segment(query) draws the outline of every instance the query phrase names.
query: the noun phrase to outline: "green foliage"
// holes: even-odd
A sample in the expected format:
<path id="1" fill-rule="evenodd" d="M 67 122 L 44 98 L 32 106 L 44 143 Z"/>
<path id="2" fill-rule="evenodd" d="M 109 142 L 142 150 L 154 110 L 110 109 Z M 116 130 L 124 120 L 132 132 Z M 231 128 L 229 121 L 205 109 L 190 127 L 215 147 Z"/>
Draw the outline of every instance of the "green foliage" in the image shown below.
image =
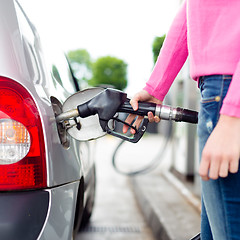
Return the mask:
<path id="1" fill-rule="evenodd" d="M 93 86 L 104 85 L 111 85 L 120 90 L 123 90 L 127 85 L 127 64 L 122 60 L 114 57 L 108 56 L 104 57 L 102 57 L 98 58 L 96 62 L 93 63 L 92 70 L 93 77 L 92 78 L 89 82 L 89 84 Z"/>
<path id="2" fill-rule="evenodd" d="M 155 37 L 152 47 L 153 57 L 154 63 L 155 65 L 155 61 L 156 62 L 161 48 L 165 39 L 166 35 L 164 35 L 160 37 Z"/>
<path id="3" fill-rule="evenodd" d="M 76 49 L 78 50 L 73 50 L 68 52 L 68 54 L 67 54 L 70 61 L 70 63 L 73 63 L 84 64 L 88 67 L 87 68 L 91 69 L 91 60 L 90 55 L 87 50 L 83 49 Z"/>
<path id="4" fill-rule="evenodd" d="M 92 77 L 92 63 L 90 55 L 87 50 L 83 49 L 76 49 L 78 50 L 73 50 L 68 52 L 67 55 L 68 58 L 75 77 L 78 81 L 80 88 L 85 88 L 87 85 L 88 80 Z"/>

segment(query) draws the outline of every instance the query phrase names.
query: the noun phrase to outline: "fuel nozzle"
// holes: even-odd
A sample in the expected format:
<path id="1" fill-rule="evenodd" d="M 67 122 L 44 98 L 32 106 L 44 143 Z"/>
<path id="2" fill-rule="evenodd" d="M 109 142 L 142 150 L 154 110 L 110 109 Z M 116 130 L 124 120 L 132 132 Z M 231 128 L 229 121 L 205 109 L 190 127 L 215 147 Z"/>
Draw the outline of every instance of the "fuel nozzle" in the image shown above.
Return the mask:
<path id="1" fill-rule="evenodd" d="M 118 110 L 120 112 L 124 112 L 143 116 L 147 116 L 148 112 L 152 112 L 155 116 L 157 116 L 162 119 L 167 120 L 173 120 L 177 122 L 183 121 L 184 122 L 193 123 L 197 123 L 198 121 L 198 112 L 192 110 L 184 109 L 179 107 L 175 108 L 170 106 L 152 103 L 143 102 L 139 102 L 139 105 L 138 110 L 134 111 L 132 107 L 131 106 L 129 101 L 127 101 L 122 104 Z"/>
<path id="2" fill-rule="evenodd" d="M 133 142 L 137 142 L 142 136 L 146 130 L 148 122 L 145 118 L 142 125 L 139 129 L 134 129 L 136 132 L 132 138 L 116 132 L 112 129 L 109 128 L 108 123 L 110 120 L 114 120 L 122 122 L 130 127 L 134 128 L 134 127 L 122 121 L 115 117 L 114 118 L 115 114 L 121 112 L 139 115 L 143 116 L 147 116 L 149 112 L 153 112 L 154 115 L 158 116 L 162 119 L 168 120 L 181 121 L 192 123 L 198 123 L 198 112 L 190 110 L 181 108 L 174 108 L 169 106 L 163 105 L 158 105 L 154 103 L 143 102 L 139 102 L 138 110 L 134 111 L 131 105 L 126 93 L 113 89 L 106 89 L 90 100 L 82 104 L 77 107 L 80 117 L 84 118 L 93 115 L 97 114 L 99 118 L 99 122 L 103 131 L 120 138 Z"/>
<path id="3" fill-rule="evenodd" d="M 109 121 L 112 120 L 123 123 L 129 125 L 115 116 L 120 110 L 121 106 L 126 102 L 131 106 L 127 98 L 127 94 L 123 92 L 113 89 L 108 88 L 103 91 L 93 98 L 85 103 L 80 105 L 77 107 L 80 117 L 84 118 L 93 115 L 97 114 L 99 118 L 99 122 L 102 129 L 105 132 L 116 137 L 135 143 L 138 142 L 145 132 L 149 121 L 145 118 L 140 128 L 138 129 L 130 125 L 128 126 L 133 128 L 137 132 L 132 136 L 128 136 L 124 134 L 117 132 L 109 126 Z M 132 111 L 133 113 L 133 108 Z"/>

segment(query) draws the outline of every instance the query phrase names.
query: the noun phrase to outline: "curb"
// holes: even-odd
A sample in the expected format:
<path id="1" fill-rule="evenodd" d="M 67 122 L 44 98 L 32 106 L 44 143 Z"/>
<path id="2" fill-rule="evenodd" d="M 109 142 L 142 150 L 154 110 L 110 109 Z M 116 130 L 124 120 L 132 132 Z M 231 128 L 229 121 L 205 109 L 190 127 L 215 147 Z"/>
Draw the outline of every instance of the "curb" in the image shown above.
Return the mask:
<path id="1" fill-rule="evenodd" d="M 169 181 L 167 182 L 169 182 L 179 191 L 186 200 L 187 201 L 199 212 L 200 215 L 201 211 L 201 200 L 188 189 L 186 188 L 182 182 L 171 173 L 171 172 L 168 171 L 161 174 Z"/>
<path id="2" fill-rule="evenodd" d="M 151 173 L 151 174 L 134 177 L 130 179 L 137 201 L 144 216 L 156 239 L 167 240 L 186 240 L 190 239 L 200 231 L 200 201 L 175 177 L 169 172 L 163 174 Z"/>

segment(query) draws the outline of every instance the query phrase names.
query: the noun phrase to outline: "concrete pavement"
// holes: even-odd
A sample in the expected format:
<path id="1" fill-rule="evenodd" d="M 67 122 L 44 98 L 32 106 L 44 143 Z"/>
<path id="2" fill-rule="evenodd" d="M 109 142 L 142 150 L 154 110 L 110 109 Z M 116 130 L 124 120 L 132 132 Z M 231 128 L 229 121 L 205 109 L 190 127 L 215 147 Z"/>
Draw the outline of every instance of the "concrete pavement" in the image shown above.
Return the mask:
<path id="1" fill-rule="evenodd" d="M 131 179 L 136 198 L 146 220 L 152 230 L 154 235 L 157 240 L 186 240 L 190 239 L 200 231 L 200 213 L 197 207 L 191 203 L 192 199 L 185 196 L 180 192 L 186 189 L 177 189 L 172 182 L 169 181 L 164 174 L 158 175 L 160 174 L 154 174 L 149 174 L 145 176 L 139 176 Z"/>
<path id="2" fill-rule="evenodd" d="M 169 154 L 170 149 L 166 150 L 164 155 L 159 154 L 159 149 L 163 142 L 157 135 L 146 135 L 136 144 L 125 142 L 119 149 L 116 155 L 116 163 L 120 170 L 125 172 L 138 170 L 149 164 L 152 159 L 159 158 L 160 163 L 150 173 L 127 178 L 135 195 L 136 203 L 141 210 L 144 216 L 146 222 L 151 229 L 154 235 L 156 240 L 186 240 L 190 239 L 200 231 L 200 200 L 193 194 L 173 175 L 168 171 L 171 165 L 171 157 Z M 107 136 L 99 140 L 98 148 L 102 151 L 100 155 L 104 157 L 103 161 L 97 161 L 98 165 L 107 165 L 104 170 L 100 170 L 101 177 L 100 180 L 105 176 L 102 172 L 112 172 L 111 159 L 114 151 L 120 142 L 120 140 L 111 136 Z M 124 186 L 117 186 L 116 179 L 127 179 L 115 173 L 114 177 L 110 181 L 113 189 L 122 189 L 122 193 L 118 196 L 122 202 L 117 206 L 129 206 L 129 210 L 133 208 L 132 203 L 128 202 L 122 195 L 125 190 Z M 131 236 L 136 239 L 149 239 L 143 234 L 144 230 L 139 236 Z M 131 215 L 125 207 L 127 219 L 137 213 L 137 211 Z M 92 224 L 97 224 L 97 219 L 95 214 L 92 219 Z M 102 239 L 116 239 L 111 235 Z M 108 188 L 109 180 L 102 187 Z M 103 203 L 109 205 L 105 196 Z M 131 239 L 125 235 L 123 239 Z M 105 216 L 107 220 L 112 218 Z M 98 233 L 97 238 L 100 239 Z M 115 209 L 113 213 L 117 210 Z"/>
<path id="3" fill-rule="evenodd" d="M 170 161 L 168 153 L 165 153 L 159 166 L 153 171 L 147 174 L 131 177 L 132 188 L 135 194 L 138 203 L 147 222 L 152 230 L 154 235 L 157 240 L 186 240 L 190 239 L 198 233 L 200 232 L 200 199 L 193 194 L 187 187 L 170 172 L 168 162 Z M 140 140 L 151 146 L 156 146 L 156 139 L 150 136 Z M 147 157 L 147 150 L 143 154 L 142 157 Z"/>
<path id="4" fill-rule="evenodd" d="M 146 222 L 140 210 L 133 192 L 131 188 L 130 179 L 117 173 L 113 168 L 111 164 L 112 151 L 115 149 L 118 139 L 111 137 L 106 137 L 101 139 L 97 140 L 96 153 L 95 151 L 96 159 L 96 171 L 97 175 L 95 204 L 92 216 L 90 220 L 90 224 L 79 233 L 76 240 L 149 240 L 153 240 L 155 239 L 150 228 Z"/>
<path id="5" fill-rule="evenodd" d="M 200 199 L 194 195 L 191 191 L 169 171 L 171 164 L 171 147 L 169 143 L 166 147 L 163 140 L 159 135 L 150 134 L 145 136 L 136 144 L 129 143 L 125 142 L 118 150 L 116 160 L 117 164 L 121 170 L 125 172 L 138 170 L 149 164 L 154 159 L 159 161 L 158 165 L 154 167 L 154 170 L 146 174 L 130 177 L 130 181 L 132 185 L 132 189 L 135 194 L 137 201 L 146 220 L 157 240 L 188 240 L 200 232 Z M 161 145 L 166 148 L 164 154 L 161 154 Z M 119 140 L 113 139 L 114 142 Z"/>

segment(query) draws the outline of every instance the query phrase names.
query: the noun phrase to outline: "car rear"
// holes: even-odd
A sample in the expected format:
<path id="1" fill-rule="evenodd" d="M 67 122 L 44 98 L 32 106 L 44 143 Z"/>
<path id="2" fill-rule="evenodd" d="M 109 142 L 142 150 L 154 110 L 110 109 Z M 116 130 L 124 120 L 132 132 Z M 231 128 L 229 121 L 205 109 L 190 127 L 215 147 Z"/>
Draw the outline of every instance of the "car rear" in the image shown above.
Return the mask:
<path id="1" fill-rule="evenodd" d="M 0 233 L 1 239 L 37 239 L 46 219 L 49 205 L 49 192 L 40 190 L 47 187 L 47 180 L 46 159 L 45 148 L 42 124 L 36 104 L 30 94 L 25 88 L 15 81 L 9 78 L 1 76 L 0 79 L 0 204 L 1 208 L 0 221 Z M 41 211 L 36 210 L 41 206 Z"/>
<path id="2" fill-rule="evenodd" d="M 27 21 L 23 18 L 23 25 L 20 19 L 25 17 L 16 1 L 10 0 L 0 0 L 0 120 L 0 238 L 5 240 L 22 239 L 26 240 L 35 239 L 71 239 L 74 226 L 75 212 L 78 201 L 83 205 L 83 195 L 84 189 L 82 168 L 80 160 L 79 143 L 70 139 L 69 147 L 62 146 L 60 142 L 51 100 L 52 95 L 64 102 L 68 94 L 63 88 L 56 88 L 53 83 L 48 80 L 49 76 L 42 60 L 42 54 L 36 34 Z M 81 205 L 79 213 L 83 210 Z"/>

